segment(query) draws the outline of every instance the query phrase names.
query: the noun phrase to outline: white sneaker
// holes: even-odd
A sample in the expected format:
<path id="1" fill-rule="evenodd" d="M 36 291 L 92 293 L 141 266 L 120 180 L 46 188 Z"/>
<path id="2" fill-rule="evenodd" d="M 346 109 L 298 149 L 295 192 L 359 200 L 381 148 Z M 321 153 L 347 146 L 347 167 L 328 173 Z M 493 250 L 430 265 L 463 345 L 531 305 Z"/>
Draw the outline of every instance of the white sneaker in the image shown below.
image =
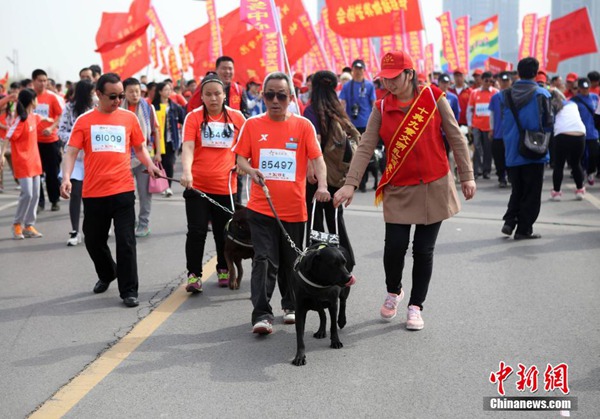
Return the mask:
<path id="1" fill-rule="evenodd" d="M 409 330 L 420 330 L 424 328 L 424 322 L 421 316 L 421 312 L 420 307 L 411 304 L 408 308 L 406 328 Z"/>
<path id="2" fill-rule="evenodd" d="M 165 197 L 171 197 L 173 194 L 172 190 L 169 188 L 167 188 L 165 192 Z"/>
<path id="3" fill-rule="evenodd" d="M 388 293 L 384 302 L 380 310 L 380 314 L 381 318 L 387 321 L 390 321 L 397 316 L 397 308 L 399 303 L 403 298 L 405 293 L 402 288 L 400 294 Z"/>
<path id="4" fill-rule="evenodd" d="M 283 316 L 283 320 L 284 324 L 295 324 L 295 312 L 296 311 L 292 310 L 285 309 L 284 312 Z"/>
<path id="5" fill-rule="evenodd" d="M 575 192 L 575 199 L 579 201 L 583 200 L 585 195 L 585 188 L 581 188 L 583 189 L 577 189 Z"/>
<path id="6" fill-rule="evenodd" d="M 67 242 L 67 246 L 76 246 L 81 243 L 81 235 L 76 231 L 71 231 L 69 240 Z"/>
<path id="7" fill-rule="evenodd" d="M 270 320 L 262 320 L 253 325 L 253 333 L 264 335 L 266 335 L 272 333 L 273 327 L 272 329 L 272 324 Z"/>

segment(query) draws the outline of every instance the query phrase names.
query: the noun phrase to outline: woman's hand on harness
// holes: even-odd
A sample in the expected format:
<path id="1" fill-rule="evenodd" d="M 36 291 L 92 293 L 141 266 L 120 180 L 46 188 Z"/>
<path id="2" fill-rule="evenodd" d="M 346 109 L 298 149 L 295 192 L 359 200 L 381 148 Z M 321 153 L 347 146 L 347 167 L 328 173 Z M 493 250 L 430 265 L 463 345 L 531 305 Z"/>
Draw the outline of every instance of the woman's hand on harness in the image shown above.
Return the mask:
<path id="1" fill-rule="evenodd" d="M 355 191 L 355 187 L 351 185 L 345 185 L 337 191 L 334 195 L 333 202 L 334 207 L 337 208 L 341 204 L 345 203 L 345 207 L 348 207 L 352 201 Z"/>
<path id="2" fill-rule="evenodd" d="M 461 188 L 464 196 L 466 200 L 469 200 L 473 198 L 475 194 L 476 190 L 476 184 L 474 180 L 467 180 L 469 181 L 465 181 L 461 182 Z"/>
<path id="3" fill-rule="evenodd" d="M 191 189 L 193 184 L 193 177 L 191 173 L 187 173 L 183 172 L 181 177 L 180 180 L 180 184 L 187 189 Z"/>

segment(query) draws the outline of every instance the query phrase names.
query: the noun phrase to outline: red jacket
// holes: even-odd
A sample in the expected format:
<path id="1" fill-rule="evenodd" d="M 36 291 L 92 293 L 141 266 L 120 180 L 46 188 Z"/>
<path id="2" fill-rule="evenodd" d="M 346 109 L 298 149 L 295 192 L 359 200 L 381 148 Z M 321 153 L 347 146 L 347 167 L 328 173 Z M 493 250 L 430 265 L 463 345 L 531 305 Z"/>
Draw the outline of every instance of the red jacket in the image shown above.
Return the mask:
<path id="1" fill-rule="evenodd" d="M 458 121 L 459 125 L 468 125 L 467 120 L 467 109 L 469 101 L 470 96 L 473 89 L 469 87 L 464 87 L 460 94 L 458 94 L 455 87 L 447 89 L 451 92 L 457 95 L 458 97 L 460 109 L 460 113 Z"/>
<path id="2" fill-rule="evenodd" d="M 430 183 L 447 175 L 449 171 L 449 166 L 441 129 L 442 119 L 436 108 L 435 114 L 416 144 L 408 154 L 406 159 L 389 184 L 396 186 L 416 185 L 422 183 Z M 384 99 L 377 101 L 376 106 L 381 111 L 382 119 L 379 135 L 383 140 L 387 151 L 392 149 L 391 140 L 399 125 L 407 114 L 399 109 L 398 99 L 393 95 L 387 95 Z M 430 85 L 437 102 L 445 94 L 435 86 Z"/>

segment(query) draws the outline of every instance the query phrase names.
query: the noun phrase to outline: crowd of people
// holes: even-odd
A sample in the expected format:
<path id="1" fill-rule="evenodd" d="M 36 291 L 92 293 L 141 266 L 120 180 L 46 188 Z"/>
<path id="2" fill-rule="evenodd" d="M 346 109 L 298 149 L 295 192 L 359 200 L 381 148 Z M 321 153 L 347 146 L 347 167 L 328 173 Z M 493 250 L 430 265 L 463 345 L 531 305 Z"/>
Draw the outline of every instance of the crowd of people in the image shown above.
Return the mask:
<path id="1" fill-rule="evenodd" d="M 244 87 L 235 81 L 235 61 L 226 55 L 216 60 L 215 69 L 198 80 L 149 82 L 146 77 L 121 79 L 116 73 L 103 74 L 97 65 L 81 68 L 77 83 L 56 84 L 43 69 L 33 70 L 31 78 L 0 87 L 0 193 L 4 189 L 3 177 L 11 171 L 21 192 L 11 231 L 13 239 L 44 237 L 35 227 L 36 214 L 46 209 L 46 195 L 51 211 L 61 211 L 61 197 L 69 202 L 70 227 L 67 246 L 77 246 L 83 239 L 98 276 L 93 291 L 102 294 L 116 278 L 121 299 L 128 308 L 138 306 L 136 238 L 149 236 L 152 201 L 149 184 L 165 173 L 169 183 L 161 192 L 166 199 L 173 195 L 171 184 L 180 158 L 187 222 L 185 249 L 188 277 L 185 289 L 191 293 L 202 293 L 202 258 L 208 233 L 212 228 L 217 254 L 217 284 L 228 287 L 228 272 L 224 254 L 224 230 L 237 203 L 241 203 L 244 178 L 252 183 L 246 205 L 254 250 L 251 279 L 253 333 L 271 334 L 275 317 L 270 301 L 276 284 L 280 289 L 284 323 L 295 323 L 293 267 L 297 252 L 311 242 L 305 225 L 314 206 L 313 229 L 337 233 L 349 256 L 349 267 L 357 264 L 343 216 L 343 207 L 350 204 L 356 191 L 365 192 L 370 167 L 376 168 L 375 201 L 382 204 L 385 224 L 384 265 L 386 297 L 379 314 L 384 321 L 395 318 L 404 293 L 402 282 L 405 256 L 412 238 L 414 264 L 406 327 L 412 331 L 424 328 L 422 312 L 432 275 L 435 244 L 442 222 L 460 211 L 457 188 L 468 201 L 475 196 L 477 179 L 489 180 L 494 168 L 499 188 L 512 188 L 501 232 L 517 240 L 541 238 L 532 228 L 540 212 L 543 173 L 549 163 L 554 172 L 550 200 L 561 200 L 564 166 L 568 162 L 575 184 L 575 199 L 584 199 L 586 183 L 593 186 L 599 165 L 600 73 L 592 71 L 585 78 L 569 72 L 564 83 L 558 74 L 549 78 L 533 57 L 519 61 L 516 72 L 467 71 L 459 68 L 449 73 L 419 74 L 408 52 L 394 51 L 382 57 L 381 70 L 371 82 L 364 60 L 356 59 L 339 74 L 324 70 L 308 75 L 273 72 L 263 80 L 252 76 Z M 112 226 L 116 242 L 116 259 L 106 243 Z M 526 150 L 528 137 L 539 139 L 543 149 Z M 267 184 L 282 230 L 261 187 Z M 82 203 L 85 215 L 80 223 Z"/>

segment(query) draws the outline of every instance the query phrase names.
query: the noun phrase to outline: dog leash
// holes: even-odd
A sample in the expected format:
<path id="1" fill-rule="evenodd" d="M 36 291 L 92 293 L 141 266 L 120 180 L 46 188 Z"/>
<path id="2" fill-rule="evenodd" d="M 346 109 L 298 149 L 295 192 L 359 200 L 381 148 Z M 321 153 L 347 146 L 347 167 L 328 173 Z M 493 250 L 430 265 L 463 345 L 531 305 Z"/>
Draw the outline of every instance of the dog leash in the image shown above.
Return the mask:
<path id="1" fill-rule="evenodd" d="M 205 193 L 202 191 L 192 187 L 189 189 L 200 195 L 202 197 L 206 199 L 211 203 L 220 208 L 224 211 L 231 215 L 233 215 L 233 211 L 230 209 L 220 204 L 216 201 L 211 198 Z M 180 181 L 176 179 L 161 175 L 157 174 L 155 174 L 155 178 L 156 177 L 172 181 L 173 182 L 180 183 Z M 148 171 L 144 169 L 143 173 L 148 173 Z M 230 175 L 231 177 L 231 173 L 230 171 Z M 233 206 L 233 202 L 232 200 L 232 204 Z"/>

